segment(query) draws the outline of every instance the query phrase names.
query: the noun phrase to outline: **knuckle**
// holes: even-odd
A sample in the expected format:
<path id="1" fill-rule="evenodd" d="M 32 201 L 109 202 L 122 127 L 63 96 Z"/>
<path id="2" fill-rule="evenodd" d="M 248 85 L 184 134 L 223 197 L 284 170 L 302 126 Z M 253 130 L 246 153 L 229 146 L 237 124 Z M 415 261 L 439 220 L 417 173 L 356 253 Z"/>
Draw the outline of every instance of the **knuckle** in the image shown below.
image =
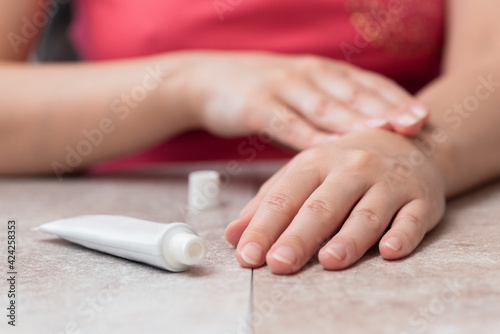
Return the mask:
<path id="1" fill-rule="evenodd" d="M 375 84 L 377 80 L 373 73 L 370 72 L 365 70 L 357 70 L 352 73 L 352 77 L 354 81 L 360 85 L 365 88 L 372 88 L 377 85 Z"/>
<path id="2" fill-rule="evenodd" d="M 398 85 L 394 79 L 388 78 L 387 77 L 375 74 L 376 75 L 372 74 L 372 78 L 373 85 L 371 86 L 377 89 L 393 89 L 398 86 Z"/>
<path id="3" fill-rule="evenodd" d="M 290 169 L 293 169 L 297 174 L 308 178 L 311 182 L 315 182 L 320 183 L 322 178 L 322 169 L 318 162 L 322 159 L 318 153 L 312 152 L 317 150 L 314 148 L 310 148 L 310 149 L 303 151 L 296 156 L 290 163 Z"/>
<path id="4" fill-rule="evenodd" d="M 275 241 L 270 234 L 269 229 L 262 225 L 249 225 L 249 226 L 245 232 L 245 238 L 246 236 L 248 241 L 249 239 L 254 240 L 259 240 L 262 245 L 264 247 L 272 245 Z"/>
<path id="5" fill-rule="evenodd" d="M 356 149 L 349 152 L 347 159 L 348 166 L 352 169 L 356 170 L 363 169 L 367 168 L 373 164 L 375 158 L 374 154 L 368 151 L 361 149 Z"/>
<path id="6" fill-rule="evenodd" d="M 302 55 L 304 56 L 300 56 L 297 60 L 297 66 L 299 69 L 308 71 L 309 70 L 314 70 L 319 69 L 321 68 L 323 63 L 319 57 L 312 55 Z"/>
<path id="7" fill-rule="evenodd" d="M 320 119 L 327 115 L 327 112 L 333 108 L 333 103 L 328 104 L 326 100 L 322 97 L 317 103 L 312 111 L 312 117 L 315 119 Z"/>
<path id="8" fill-rule="evenodd" d="M 347 93 L 346 97 L 345 97 L 347 101 L 349 101 L 351 105 L 354 105 L 356 103 L 357 103 L 358 98 L 361 94 L 362 90 L 358 85 L 353 82 L 351 82 L 348 93 Z"/>
<path id="9" fill-rule="evenodd" d="M 264 198 L 263 203 L 268 206 L 270 206 L 281 211 L 289 212 L 294 207 L 292 198 L 288 195 L 284 193 L 278 192 L 270 193 L 270 194 Z"/>
<path id="10" fill-rule="evenodd" d="M 398 217 L 399 220 L 404 221 L 414 226 L 416 231 L 418 231 L 423 234 L 422 235 L 426 233 L 426 228 L 424 222 L 414 214 L 409 212 L 404 212 L 406 213 L 401 213 Z"/>
<path id="11" fill-rule="evenodd" d="M 361 75 L 363 83 L 371 88 L 376 89 L 381 89 L 382 87 L 387 88 L 386 86 L 393 85 L 397 85 L 395 81 L 393 79 L 387 78 L 385 76 L 375 72 L 364 70 L 363 71 Z"/>
<path id="12" fill-rule="evenodd" d="M 260 129 L 264 126 L 262 118 L 257 107 L 257 111 L 252 105 L 247 104 L 246 105 L 242 107 L 241 115 L 241 119 L 244 125 L 245 124 L 246 124 L 248 128 L 254 131 L 256 131 Z"/>
<path id="13" fill-rule="evenodd" d="M 372 209 L 366 208 L 361 208 L 363 209 L 358 209 L 354 210 L 351 216 L 356 219 L 362 219 L 367 222 L 372 226 L 374 231 L 380 231 L 384 229 L 385 229 L 383 222 L 379 215 L 375 213 Z"/>
<path id="14" fill-rule="evenodd" d="M 273 67 L 269 72 L 268 78 L 267 78 L 269 83 L 271 84 L 275 84 L 281 82 L 286 82 L 290 77 L 290 76 L 289 72 L 284 69 L 286 68 L 280 67 Z"/>
<path id="15" fill-rule="evenodd" d="M 297 131 L 297 132 L 301 130 L 302 126 L 302 121 L 298 115 L 294 113 L 290 113 L 290 114 L 287 120 L 287 124 L 286 124 L 288 129 L 294 132 Z"/>
<path id="16" fill-rule="evenodd" d="M 399 87 L 399 84 L 393 79 L 388 77 L 382 76 L 378 78 L 381 82 L 386 84 L 388 86 L 384 88 L 395 88 Z"/>
<path id="17" fill-rule="evenodd" d="M 318 161 L 321 161 L 321 159 L 324 159 L 324 154 L 317 148 L 314 148 L 314 147 L 307 150 L 300 152 L 296 157 L 297 160 L 299 164 L 306 167 L 308 166 L 314 168 Z"/>
<path id="18" fill-rule="evenodd" d="M 312 199 L 314 200 L 310 200 L 305 203 L 304 208 L 310 213 L 314 215 L 326 217 L 331 217 L 334 215 L 334 211 L 331 205 L 328 201 L 321 199 Z"/>

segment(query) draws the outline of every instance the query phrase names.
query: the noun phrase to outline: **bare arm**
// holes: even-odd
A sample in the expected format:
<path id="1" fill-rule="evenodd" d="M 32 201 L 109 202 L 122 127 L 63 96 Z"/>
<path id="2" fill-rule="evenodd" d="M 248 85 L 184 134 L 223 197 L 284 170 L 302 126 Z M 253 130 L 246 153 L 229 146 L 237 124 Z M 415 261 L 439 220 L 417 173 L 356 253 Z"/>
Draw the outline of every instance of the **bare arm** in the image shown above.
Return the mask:
<path id="1" fill-rule="evenodd" d="M 500 12 L 500 2 L 491 0 L 483 0 L 472 3 L 468 1 L 450 1 L 449 18 L 449 37 L 444 62 L 445 71 L 442 76 L 423 90 L 418 97 L 432 110 L 430 124 L 419 137 L 426 139 L 429 143 L 436 142 L 436 136 L 432 136 L 432 131 L 444 130 L 441 139 L 445 139 L 443 143 L 439 144 L 435 156 L 445 171 L 447 195 L 452 195 L 500 175 L 500 25 L 495 13 Z"/>
<path id="2" fill-rule="evenodd" d="M 37 1 L 24 1 L 18 2 L 2 1 L 0 7 L 0 36 L 6 36 L 0 43 L 0 157 L 0 174 L 54 173 L 59 174 L 81 169 L 96 161 L 114 157 L 144 148 L 192 127 L 194 118 L 188 114 L 186 105 L 180 106 L 174 96 L 168 96 L 168 92 L 173 90 L 179 57 L 175 55 L 152 57 L 135 60 L 93 64 L 60 64 L 41 65 L 24 63 L 39 34 L 26 31 L 25 22 L 44 10 Z"/>
<path id="3" fill-rule="evenodd" d="M 193 127 L 195 118 L 187 112 L 187 106 L 178 104 L 176 98 L 169 96 L 174 90 L 176 61 L 175 57 L 162 56 L 130 61 L 91 64 L 39 65 L 0 63 L 0 77 L 10 79 L 0 81 L 0 131 L 2 138 L 0 142 L 0 155 L 5 158 L 0 162 L 0 174 L 16 174 L 57 172 L 66 166 L 72 171 L 84 168 L 96 161 L 115 157 L 145 148 Z"/>

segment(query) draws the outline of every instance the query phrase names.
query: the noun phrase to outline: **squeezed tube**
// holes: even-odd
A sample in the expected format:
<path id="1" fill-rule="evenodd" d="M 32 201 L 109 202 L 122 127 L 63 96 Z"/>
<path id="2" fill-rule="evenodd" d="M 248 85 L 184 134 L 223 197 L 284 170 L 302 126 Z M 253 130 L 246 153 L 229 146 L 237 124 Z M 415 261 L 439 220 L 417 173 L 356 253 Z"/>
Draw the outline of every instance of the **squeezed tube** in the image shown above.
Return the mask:
<path id="1" fill-rule="evenodd" d="M 40 231 L 56 235 L 67 240 L 95 250 L 132 260 L 149 264 L 153 266 L 175 272 L 183 271 L 202 260 L 205 253 L 205 247 L 203 241 L 190 226 L 184 223 L 158 223 L 124 216 L 104 215 L 87 215 L 53 221 L 39 226 Z"/>

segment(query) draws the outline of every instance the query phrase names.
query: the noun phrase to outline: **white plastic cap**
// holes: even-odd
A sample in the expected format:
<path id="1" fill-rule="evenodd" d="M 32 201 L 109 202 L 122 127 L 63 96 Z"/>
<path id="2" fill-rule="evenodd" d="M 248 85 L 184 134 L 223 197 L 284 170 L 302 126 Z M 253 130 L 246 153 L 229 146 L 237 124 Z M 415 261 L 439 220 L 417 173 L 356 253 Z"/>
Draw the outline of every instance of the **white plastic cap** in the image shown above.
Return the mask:
<path id="1" fill-rule="evenodd" d="M 220 175 L 217 171 L 207 170 L 203 170 L 190 173 L 188 185 L 188 203 L 191 208 L 198 210 L 202 210 L 212 208 L 220 204 Z"/>
<path id="2" fill-rule="evenodd" d="M 187 265 L 194 265 L 200 262 L 203 258 L 205 254 L 205 247 L 202 239 L 194 234 L 184 232 L 180 232 L 171 237 L 170 242 L 169 241 L 168 251 L 164 254 L 166 258 L 171 258 L 175 261 L 182 264 Z"/>

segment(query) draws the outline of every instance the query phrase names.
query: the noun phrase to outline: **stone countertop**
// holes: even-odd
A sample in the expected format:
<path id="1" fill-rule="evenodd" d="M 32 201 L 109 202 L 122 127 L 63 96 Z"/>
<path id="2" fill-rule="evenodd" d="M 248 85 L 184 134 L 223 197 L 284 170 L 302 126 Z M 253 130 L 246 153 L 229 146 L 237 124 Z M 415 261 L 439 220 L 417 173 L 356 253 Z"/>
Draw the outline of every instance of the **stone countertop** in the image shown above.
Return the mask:
<path id="1" fill-rule="evenodd" d="M 410 257 L 396 261 L 384 261 L 375 246 L 352 268 L 337 272 L 325 271 L 314 258 L 299 274 L 288 276 L 273 275 L 266 266 L 253 271 L 239 267 L 232 248 L 223 238 L 225 226 L 255 193 L 260 185 L 280 164 L 274 163 L 247 165 L 239 175 L 229 175 L 222 189 L 222 206 L 197 215 L 186 210 L 188 173 L 193 170 L 216 169 L 224 173 L 224 163 L 180 165 L 111 175 L 68 177 L 61 182 L 51 178 L 0 179 L 0 209 L 3 229 L 0 233 L 0 244 L 7 245 L 7 221 L 15 218 L 17 231 L 16 278 L 16 328 L 7 325 L 8 318 L 3 314 L 2 333 L 154 333 L 409 333 L 494 333 L 500 331 L 500 182 L 493 183 L 451 201 L 444 219 Z M 85 214 L 120 214 L 160 222 L 183 221 L 189 223 L 206 240 L 208 252 L 205 261 L 183 273 L 172 273 L 91 250 L 31 229 L 48 221 Z M 7 315 L 7 246 L 2 246 L 4 261 L 0 287 L 3 313 Z"/>

